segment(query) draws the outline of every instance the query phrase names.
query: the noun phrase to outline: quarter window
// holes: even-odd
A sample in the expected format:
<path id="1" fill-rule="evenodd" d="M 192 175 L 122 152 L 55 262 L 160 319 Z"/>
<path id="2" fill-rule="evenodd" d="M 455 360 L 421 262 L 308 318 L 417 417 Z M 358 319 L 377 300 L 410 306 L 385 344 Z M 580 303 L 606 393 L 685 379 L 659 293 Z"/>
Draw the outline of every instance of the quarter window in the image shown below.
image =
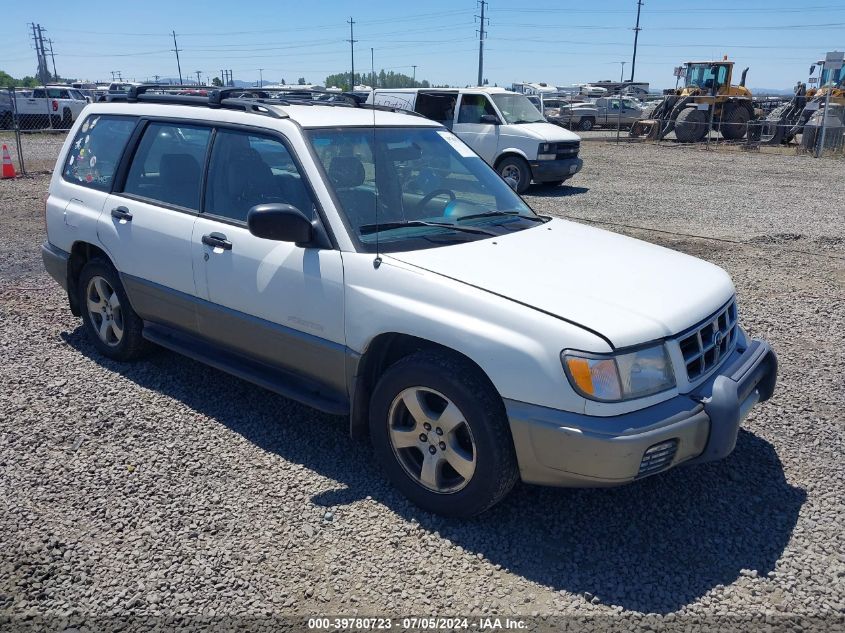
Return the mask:
<path id="1" fill-rule="evenodd" d="M 136 124 L 135 117 L 108 116 L 92 115 L 84 121 L 72 143 L 63 171 L 64 179 L 73 183 L 102 191 L 110 191 L 115 172 L 126 144 Z"/>
<path id="2" fill-rule="evenodd" d="M 250 209 L 257 204 L 276 203 L 290 204 L 312 219 L 315 213 L 314 203 L 298 168 L 286 146 L 277 139 L 233 130 L 219 130 L 213 144 L 206 190 L 205 212 L 233 220 L 245 222 Z"/>
<path id="3" fill-rule="evenodd" d="M 147 126 L 131 164 L 124 189 L 125 193 L 197 211 L 199 210 L 202 170 L 211 133 L 211 128 L 155 122 Z"/>

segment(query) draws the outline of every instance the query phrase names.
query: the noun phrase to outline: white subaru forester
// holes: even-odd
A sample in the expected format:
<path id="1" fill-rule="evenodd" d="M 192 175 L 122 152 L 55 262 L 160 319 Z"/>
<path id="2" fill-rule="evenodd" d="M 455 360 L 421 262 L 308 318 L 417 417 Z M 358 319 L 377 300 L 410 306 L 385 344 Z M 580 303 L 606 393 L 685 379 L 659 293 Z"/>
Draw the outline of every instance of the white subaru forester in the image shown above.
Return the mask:
<path id="1" fill-rule="evenodd" d="M 67 138 L 51 181 L 46 211 L 48 240 L 42 248 L 46 269 L 67 291 L 70 304 L 101 354 L 126 362 L 142 355 L 150 341 L 332 414 L 349 415 L 352 434 L 368 434 L 389 478 L 415 503 L 434 512 L 458 516 L 477 515 L 504 497 L 515 481 L 564 486 L 606 486 L 626 483 L 679 465 L 720 459 L 733 451 L 740 423 L 752 405 L 772 396 L 777 374 L 776 356 L 766 342 L 747 339 L 739 325 L 733 283 L 721 268 L 683 254 L 581 224 L 536 215 L 483 160 L 444 127 L 423 117 L 342 101 L 234 98 L 225 90 L 192 97 L 139 86 L 123 101 L 88 106 Z"/>

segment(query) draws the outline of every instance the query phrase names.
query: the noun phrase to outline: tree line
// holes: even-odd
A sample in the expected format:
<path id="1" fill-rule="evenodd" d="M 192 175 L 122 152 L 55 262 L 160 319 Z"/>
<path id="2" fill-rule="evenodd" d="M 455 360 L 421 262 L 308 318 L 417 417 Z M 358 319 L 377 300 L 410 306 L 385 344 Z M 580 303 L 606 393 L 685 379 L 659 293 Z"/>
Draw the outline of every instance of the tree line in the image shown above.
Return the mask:
<path id="1" fill-rule="evenodd" d="M 367 85 L 371 87 L 386 88 L 427 88 L 432 87 L 429 81 L 425 80 L 417 81 L 412 77 L 405 74 L 392 71 L 386 71 L 383 69 L 374 75 L 372 72 L 362 73 L 355 73 L 355 85 Z M 327 76 L 324 85 L 327 87 L 337 87 L 343 90 L 350 90 L 350 73 L 338 73 Z"/>

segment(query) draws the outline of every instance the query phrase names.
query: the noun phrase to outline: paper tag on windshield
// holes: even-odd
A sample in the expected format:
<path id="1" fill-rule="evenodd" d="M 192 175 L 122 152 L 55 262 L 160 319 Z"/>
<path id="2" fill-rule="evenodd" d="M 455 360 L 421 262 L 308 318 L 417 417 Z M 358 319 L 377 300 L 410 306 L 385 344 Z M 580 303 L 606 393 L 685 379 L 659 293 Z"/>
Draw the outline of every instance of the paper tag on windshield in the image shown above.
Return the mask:
<path id="1" fill-rule="evenodd" d="M 463 157 L 476 157 L 476 155 L 467 145 L 451 132 L 445 131 L 437 131 L 437 133 L 445 140 Z"/>

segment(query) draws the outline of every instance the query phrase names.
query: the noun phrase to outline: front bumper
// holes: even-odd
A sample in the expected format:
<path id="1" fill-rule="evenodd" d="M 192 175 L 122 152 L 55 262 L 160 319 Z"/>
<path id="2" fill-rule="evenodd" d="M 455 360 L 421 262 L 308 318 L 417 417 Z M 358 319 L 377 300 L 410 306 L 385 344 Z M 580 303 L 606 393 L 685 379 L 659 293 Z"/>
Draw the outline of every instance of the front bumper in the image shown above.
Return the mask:
<path id="1" fill-rule="evenodd" d="M 540 160 L 529 161 L 532 174 L 532 179 L 536 182 L 554 182 L 569 179 L 580 171 L 583 166 L 583 160 L 577 157 L 563 159 L 538 161 Z"/>
<path id="2" fill-rule="evenodd" d="M 771 398 L 777 378 L 777 358 L 769 343 L 754 339 L 748 346 L 739 346 L 716 373 L 691 393 L 677 396 L 667 401 L 632 413 L 609 417 L 588 416 L 546 408 L 510 400 L 505 401 L 522 478 L 524 482 L 548 485 L 585 487 L 620 485 L 682 464 L 701 463 L 720 459 L 731 453 L 735 445 L 740 424 L 753 405 Z"/>

